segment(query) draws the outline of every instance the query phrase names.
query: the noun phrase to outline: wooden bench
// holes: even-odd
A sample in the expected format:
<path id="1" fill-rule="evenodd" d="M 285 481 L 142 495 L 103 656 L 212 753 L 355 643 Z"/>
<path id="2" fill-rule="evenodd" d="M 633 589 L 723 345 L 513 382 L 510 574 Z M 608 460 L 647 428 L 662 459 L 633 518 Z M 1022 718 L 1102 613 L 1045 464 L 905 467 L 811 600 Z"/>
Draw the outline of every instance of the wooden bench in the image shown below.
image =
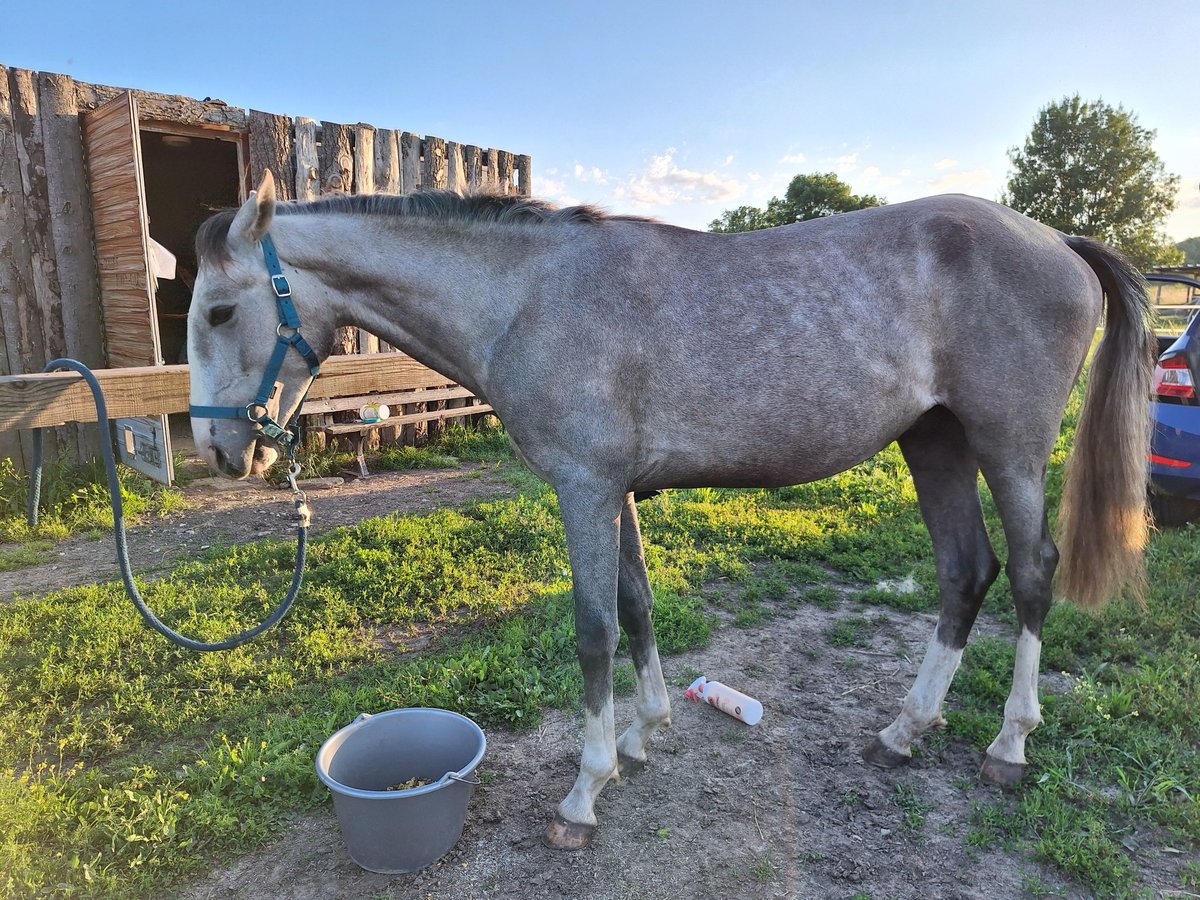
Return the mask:
<path id="1" fill-rule="evenodd" d="M 388 405 L 392 410 L 419 404 L 439 404 L 445 401 L 465 401 L 463 405 L 399 414 L 379 421 L 355 421 L 309 426 L 309 430 L 331 436 L 347 436 L 351 441 L 361 477 L 369 477 L 364 454 L 365 437 L 372 431 L 383 428 L 436 422 L 492 413 L 492 407 L 479 401 L 469 389 L 457 386 L 450 386 L 385 393 L 307 400 L 301 409 L 301 416 L 326 416 L 334 413 L 352 411 L 356 413 L 365 405 Z"/>

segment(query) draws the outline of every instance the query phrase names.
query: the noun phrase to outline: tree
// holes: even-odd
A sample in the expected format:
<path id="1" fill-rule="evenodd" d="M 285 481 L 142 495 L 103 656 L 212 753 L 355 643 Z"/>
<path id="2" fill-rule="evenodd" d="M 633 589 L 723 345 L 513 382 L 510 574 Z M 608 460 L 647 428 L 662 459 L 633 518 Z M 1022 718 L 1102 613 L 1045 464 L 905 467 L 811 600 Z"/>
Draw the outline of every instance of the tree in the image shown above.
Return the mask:
<path id="1" fill-rule="evenodd" d="M 1123 251 L 1140 267 L 1178 263 L 1183 256 L 1161 230 L 1165 219 L 1175 207 L 1179 176 L 1167 174 L 1152 144 L 1156 133 L 1137 124 L 1136 117 L 1119 106 L 1113 107 L 1101 101 L 1085 102 L 1076 94 L 1042 108 L 1022 148 L 1010 148 L 1009 156 L 1014 168 L 1001 202 L 1060 231 L 1102 239 Z"/>
<path id="2" fill-rule="evenodd" d="M 807 220 L 839 213 L 883 205 L 886 201 L 874 195 L 855 195 L 848 184 L 841 181 L 834 173 L 798 175 L 792 179 L 783 198 L 773 197 L 764 209 L 745 206 L 726 211 L 709 225 L 709 231 L 726 233 L 750 231 Z"/>
<path id="3" fill-rule="evenodd" d="M 1184 240 L 1176 244 L 1177 249 L 1184 254 L 1183 263 L 1189 265 L 1200 264 L 1200 236 L 1195 236 Z"/>

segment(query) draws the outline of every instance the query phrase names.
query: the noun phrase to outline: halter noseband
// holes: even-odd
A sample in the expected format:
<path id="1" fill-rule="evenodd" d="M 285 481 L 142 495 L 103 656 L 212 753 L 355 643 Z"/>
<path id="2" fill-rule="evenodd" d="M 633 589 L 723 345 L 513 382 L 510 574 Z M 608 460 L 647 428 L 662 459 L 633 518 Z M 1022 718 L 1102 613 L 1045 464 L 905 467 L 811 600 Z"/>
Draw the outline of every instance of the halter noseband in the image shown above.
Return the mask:
<path id="1" fill-rule="evenodd" d="M 292 418 L 284 428 L 271 415 L 267 404 L 272 397 L 279 373 L 289 348 L 293 347 L 305 360 L 314 379 L 319 374 L 320 364 L 316 354 L 300 333 L 300 319 L 291 298 L 292 294 L 288 280 L 283 274 L 273 241 L 269 234 L 264 234 L 260 241 L 263 257 L 268 271 L 280 321 L 277 327 L 277 340 L 254 401 L 244 406 L 209 406 L 189 405 L 189 414 L 195 418 L 226 418 L 254 422 L 263 436 L 282 445 L 287 451 L 290 458 L 295 458 L 300 410 L 304 401 L 302 397 Z"/>

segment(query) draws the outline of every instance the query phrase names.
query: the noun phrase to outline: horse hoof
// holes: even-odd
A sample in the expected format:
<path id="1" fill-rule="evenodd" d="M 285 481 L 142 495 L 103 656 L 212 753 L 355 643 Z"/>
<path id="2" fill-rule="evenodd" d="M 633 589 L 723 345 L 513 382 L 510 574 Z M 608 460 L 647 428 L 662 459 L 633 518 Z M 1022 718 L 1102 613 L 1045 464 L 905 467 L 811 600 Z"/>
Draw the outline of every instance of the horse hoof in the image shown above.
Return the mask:
<path id="1" fill-rule="evenodd" d="M 618 769 L 620 778 L 625 779 L 638 774 L 646 768 L 647 761 L 644 759 L 639 759 L 618 752 Z"/>
<path id="2" fill-rule="evenodd" d="M 890 769 L 911 763 L 911 755 L 898 752 L 886 746 L 879 736 L 875 736 L 863 749 L 861 753 L 864 760 L 871 764 L 881 768 Z"/>
<path id="3" fill-rule="evenodd" d="M 595 833 L 597 826 L 570 822 L 557 813 L 552 821 L 545 831 L 543 838 L 544 844 L 551 849 L 566 850 L 581 850 L 589 845 Z"/>
<path id="4" fill-rule="evenodd" d="M 1021 780 L 1024 774 L 1025 765 L 1021 763 L 1015 763 L 1001 760 L 988 754 L 981 768 L 979 775 L 982 780 L 1004 787 L 1011 787 Z"/>

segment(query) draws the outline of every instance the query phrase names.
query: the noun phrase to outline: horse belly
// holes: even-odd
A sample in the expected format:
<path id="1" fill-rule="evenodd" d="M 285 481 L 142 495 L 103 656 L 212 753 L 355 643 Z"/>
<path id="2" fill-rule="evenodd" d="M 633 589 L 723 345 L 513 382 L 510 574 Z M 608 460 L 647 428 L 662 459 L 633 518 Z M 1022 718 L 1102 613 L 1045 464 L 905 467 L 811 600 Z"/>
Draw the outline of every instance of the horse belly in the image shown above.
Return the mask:
<path id="1" fill-rule="evenodd" d="M 834 416 L 805 416 L 800 410 L 788 416 L 778 414 L 763 416 L 746 409 L 746 416 L 731 415 L 720 427 L 708 422 L 698 428 L 675 425 L 660 429 L 644 446 L 649 449 L 634 487 L 638 489 L 669 487 L 776 487 L 814 481 L 837 474 L 873 456 L 904 432 L 932 404 L 913 398 L 888 407 L 870 403 Z"/>

